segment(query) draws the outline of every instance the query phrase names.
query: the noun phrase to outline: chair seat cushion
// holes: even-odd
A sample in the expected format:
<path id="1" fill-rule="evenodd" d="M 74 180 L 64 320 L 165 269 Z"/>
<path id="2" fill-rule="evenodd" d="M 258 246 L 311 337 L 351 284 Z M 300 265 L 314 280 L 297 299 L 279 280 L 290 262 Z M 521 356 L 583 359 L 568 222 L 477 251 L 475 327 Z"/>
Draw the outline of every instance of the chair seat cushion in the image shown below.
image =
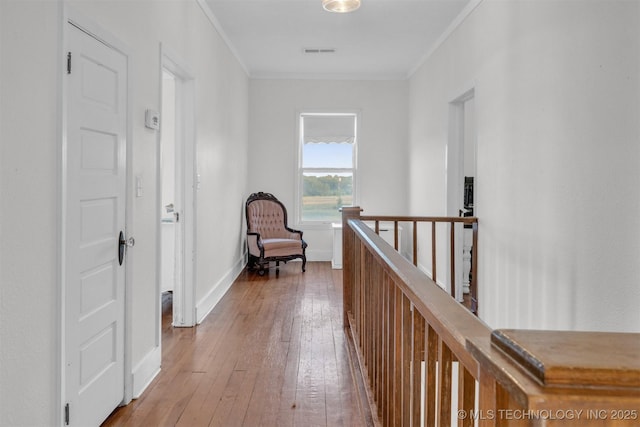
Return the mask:
<path id="1" fill-rule="evenodd" d="M 272 238 L 270 239 L 263 239 L 262 242 L 264 249 L 264 257 L 282 256 L 286 256 L 298 254 L 303 254 L 302 241 L 298 239 L 292 239 Z"/>

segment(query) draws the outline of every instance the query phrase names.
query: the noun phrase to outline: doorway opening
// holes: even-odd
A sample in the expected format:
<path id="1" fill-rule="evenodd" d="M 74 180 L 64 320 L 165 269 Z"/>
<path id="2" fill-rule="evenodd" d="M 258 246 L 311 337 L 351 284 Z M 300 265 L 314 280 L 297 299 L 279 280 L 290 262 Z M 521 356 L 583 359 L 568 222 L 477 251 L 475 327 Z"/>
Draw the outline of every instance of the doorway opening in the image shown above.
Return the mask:
<path id="1" fill-rule="evenodd" d="M 163 306 L 173 299 L 173 293 L 176 289 L 180 290 L 183 285 L 182 281 L 183 277 L 181 273 L 182 267 L 182 228 L 180 224 L 180 204 L 176 202 L 180 195 L 180 188 L 176 187 L 177 175 L 176 164 L 178 160 L 176 156 L 177 134 L 176 124 L 180 125 L 180 118 L 176 116 L 181 112 L 176 110 L 176 78 L 169 70 L 163 69 L 162 74 L 162 106 L 161 110 L 162 124 L 162 129 L 160 141 L 161 161 L 161 210 L 160 214 L 161 226 L 160 244 L 161 252 L 161 273 L 160 278 Z M 180 299 L 179 294 L 176 299 Z"/>
<path id="2" fill-rule="evenodd" d="M 474 195 L 477 182 L 476 152 L 477 154 L 475 103 L 475 90 L 471 89 L 452 101 L 449 108 L 449 136 L 447 148 L 447 175 L 446 179 L 447 209 L 447 216 L 477 216 L 477 205 L 474 199 Z M 471 306 L 475 304 L 475 290 L 470 290 L 470 278 L 474 268 L 471 264 L 472 254 L 472 230 L 460 224 L 456 224 L 454 250 L 455 270 L 454 277 L 449 277 L 448 281 L 451 289 L 455 289 L 456 300 L 462 302 L 467 294 L 471 300 Z"/>
<path id="3" fill-rule="evenodd" d="M 172 326 L 177 327 L 190 327 L 195 325 L 195 205 L 195 187 L 194 97 L 193 80 L 190 74 L 181 63 L 163 49 L 161 89 L 162 98 L 161 109 L 160 155 L 159 164 L 160 173 L 158 213 L 160 233 L 159 263 L 159 285 L 158 342 L 161 335 L 162 321 L 161 306 L 171 299 L 172 307 Z"/>

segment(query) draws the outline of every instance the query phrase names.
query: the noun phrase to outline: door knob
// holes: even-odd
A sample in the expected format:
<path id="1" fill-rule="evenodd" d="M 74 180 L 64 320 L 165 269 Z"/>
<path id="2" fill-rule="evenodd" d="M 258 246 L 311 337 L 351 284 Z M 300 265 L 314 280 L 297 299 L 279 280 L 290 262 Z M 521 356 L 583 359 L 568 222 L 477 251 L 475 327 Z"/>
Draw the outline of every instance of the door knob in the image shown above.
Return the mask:
<path id="1" fill-rule="evenodd" d="M 135 239 L 132 237 L 128 238 L 130 239 L 125 239 L 123 230 L 121 231 L 119 235 L 118 242 L 118 257 L 119 265 L 122 265 L 124 259 L 125 251 L 127 247 L 133 247 L 135 244 Z"/>
<path id="2" fill-rule="evenodd" d="M 125 250 L 127 241 L 124 238 L 124 234 L 122 230 L 119 235 L 118 244 L 118 255 L 119 265 L 122 265 L 124 258 Z"/>

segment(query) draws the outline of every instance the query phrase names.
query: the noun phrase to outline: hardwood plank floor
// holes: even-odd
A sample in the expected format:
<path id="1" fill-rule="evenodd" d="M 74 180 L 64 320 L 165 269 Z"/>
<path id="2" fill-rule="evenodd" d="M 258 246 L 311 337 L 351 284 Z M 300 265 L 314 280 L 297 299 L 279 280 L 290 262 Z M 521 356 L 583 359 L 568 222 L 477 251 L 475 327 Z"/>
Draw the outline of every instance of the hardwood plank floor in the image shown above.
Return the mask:
<path id="1" fill-rule="evenodd" d="M 312 262 L 307 264 L 307 272 L 300 273 L 300 263 L 292 262 L 281 266 L 278 278 L 274 268 L 261 278 L 256 272 L 244 271 L 221 301 L 203 322 L 195 328 L 172 328 L 170 297 L 163 301 L 162 353 L 162 370 L 142 396 L 125 407 L 117 408 L 102 426 L 364 426 L 369 417 L 361 404 L 350 368 L 342 321 L 342 270 L 332 270 L 328 262 Z"/>

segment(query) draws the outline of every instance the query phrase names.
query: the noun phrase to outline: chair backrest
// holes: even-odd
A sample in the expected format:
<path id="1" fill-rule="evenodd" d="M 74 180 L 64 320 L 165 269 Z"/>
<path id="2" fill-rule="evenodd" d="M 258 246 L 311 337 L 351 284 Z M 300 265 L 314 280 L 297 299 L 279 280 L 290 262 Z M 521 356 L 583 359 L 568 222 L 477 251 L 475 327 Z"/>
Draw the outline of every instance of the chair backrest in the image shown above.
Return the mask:
<path id="1" fill-rule="evenodd" d="M 276 197 L 269 193 L 258 192 L 260 193 L 254 193 L 247 199 L 246 206 L 247 231 L 260 233 L 261 237 L 265 239 L 281 237 L 288 234 L 287 227 L 287 212 L 285 207 Z"/>

